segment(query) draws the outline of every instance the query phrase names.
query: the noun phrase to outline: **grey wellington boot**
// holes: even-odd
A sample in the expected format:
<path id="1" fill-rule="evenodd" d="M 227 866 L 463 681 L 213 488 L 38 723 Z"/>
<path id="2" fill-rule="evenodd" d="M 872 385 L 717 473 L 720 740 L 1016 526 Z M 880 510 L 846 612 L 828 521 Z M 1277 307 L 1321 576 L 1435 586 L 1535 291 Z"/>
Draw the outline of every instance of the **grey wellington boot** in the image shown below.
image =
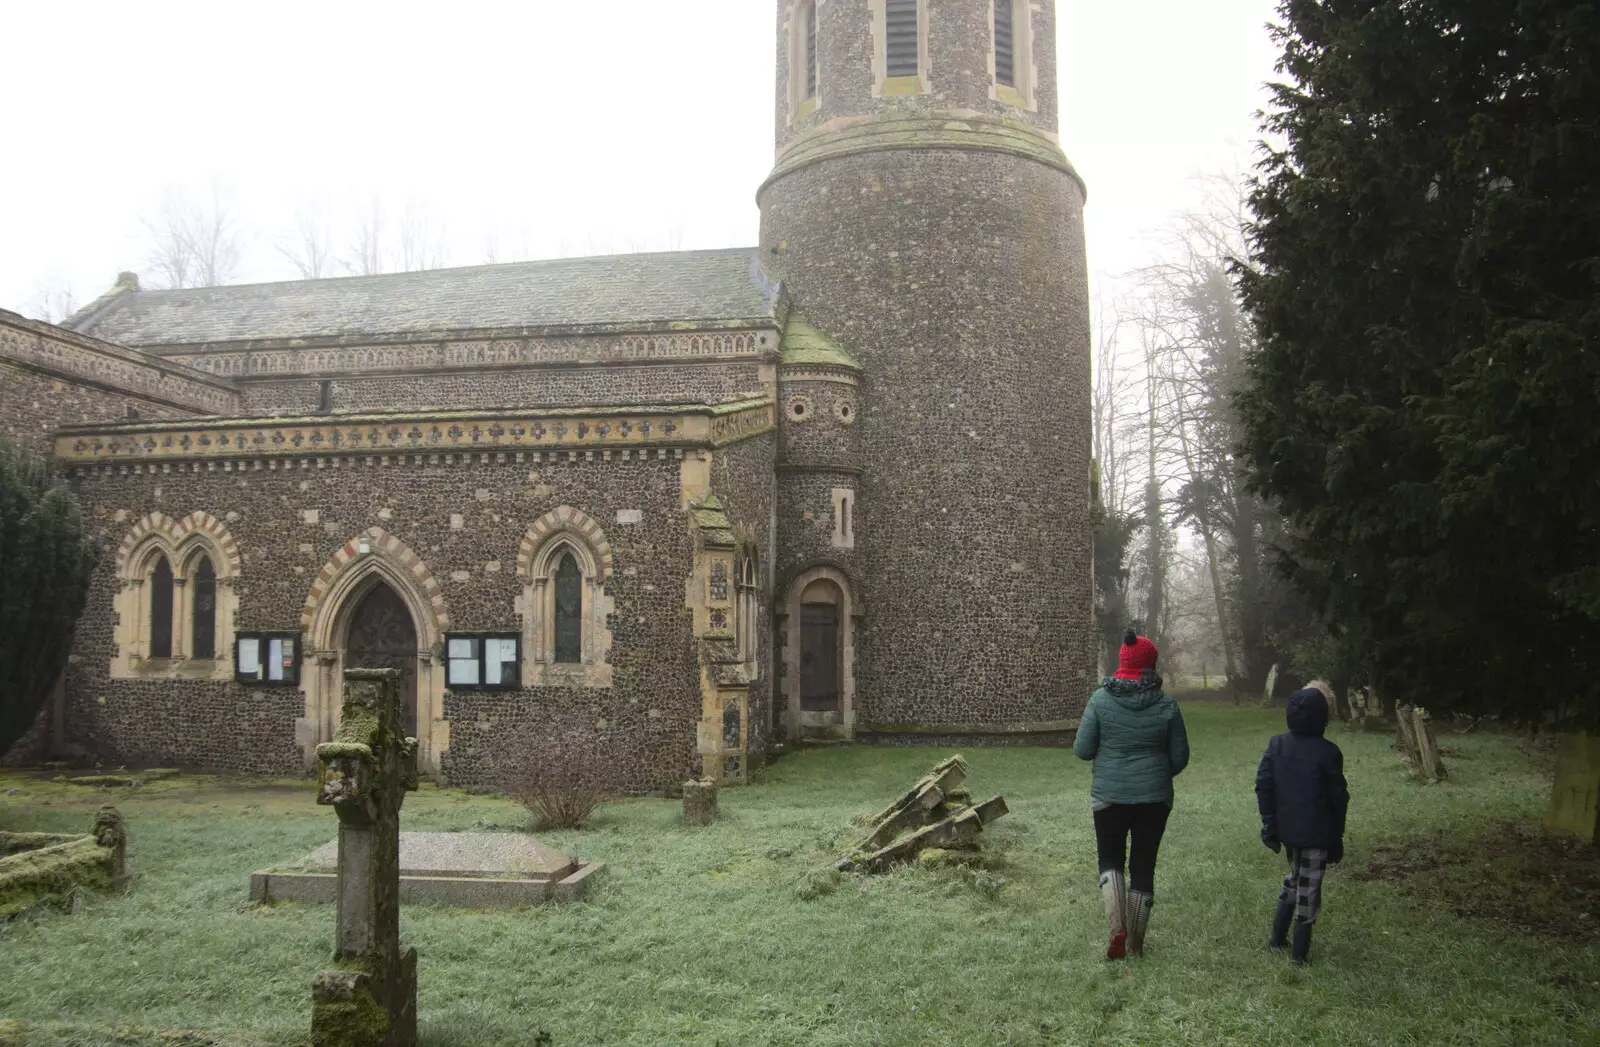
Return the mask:
<path id="1" fill-rule="evenodd" d="M 1305 965 L 1309 963 L 1309 951 L 1311 944 L 1314 924 L 1298 921 L 1294 924 L 1291 960 L 1295 965 Z"/>
<path id="2" fill-rule="evenodd" d="M 1119 871 L 1107 871 L 1100 874 L 1100 886 L 1107 916 L 1110 934 L 1106 957 L 1111 960 L 1123 959 L 1126 954 L 1127 932 L 1125 901 L 1125 875 Z"/>
<path id="3" fill-rule="evenodd" d="M 1145 935 L 1153 904 L 1153 893 L 1131 890 L 1128 892 L 1127 907 L 1128 935 L 1127 951 L 1130 956 L 1142 958 L 1144 951 Z"/>
<path id="4" fill-rule="evenodd" d="M 1278 902 L 1268 946 L 1271 951 L 1282 951 L 1289 948 L 1288 933 L 1290 925 L 1295 915 L 1295 903 L 1292 898 L 1286 900 L 1281 898 Z"/>

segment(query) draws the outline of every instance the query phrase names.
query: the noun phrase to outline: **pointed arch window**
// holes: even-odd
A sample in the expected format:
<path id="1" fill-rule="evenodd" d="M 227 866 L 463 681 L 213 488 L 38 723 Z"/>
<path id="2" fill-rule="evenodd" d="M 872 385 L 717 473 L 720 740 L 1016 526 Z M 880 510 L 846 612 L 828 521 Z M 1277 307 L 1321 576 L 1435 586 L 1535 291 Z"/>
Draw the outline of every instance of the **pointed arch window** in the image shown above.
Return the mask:
<path id="1" fill-rule="evenodd" d="M 191 645 L 189 656 L 198 659 L 211 659 L 216 657 L 216 600 L 217 584 L 216 573 L 210 558 L 202 555 L 192 570 L 193 590 L 191 597 Z"/>
<path id="2" fill-rule="evenodd" d="M 582 664 L 583 606 L 583 578 L 575 559 L 570 552 L 563 552 L 554 575 L 554 630 L 555 642 L 554 661 L 559 664 Z"/>
<path id="3" fill-rule="evenodd" d="M 518 549 L 518 574 L 524 585 L 520 606 L 524 619 L 522 656 L 526 686 L 587 687 L 604 688 L 612 685 L 612 553 L 610 544 L 596 521 L 575 508 L 563 506 L 536 520 Z"/>
<path id="4" fill-rule="evenodd" d="M 754 547 L 747 547 L 742 553 L 738 569 L 735 614 L 736 639 L 740 657 L 747 667 L 754 670 L 758 662 L 760 642 L 760 579 L 758 565 L 758 555 Z"/>
<path id="5" fill-rule="evenodd" d="M 114 654 L 111 665 L 112 678 L 170 678 L 227 680 L 234 676 L 235 619 L 238 608 L 237 580 L 242 562 L 235 543 L 225 524 L 202 511 L 176 521 L 157 512 L 139 521 L 123 541 L 114 561 L 119 586 L 114 598 Z"/>
<path id="6" fill-rule="evenodd" d="M 151 659 L 171 659 L 173 655 L 173 629 L 174 577 L 171 566 L 166 556 L 158 555 L 153 565 L 149 579 L 149 644 L 147 656 Z"/>

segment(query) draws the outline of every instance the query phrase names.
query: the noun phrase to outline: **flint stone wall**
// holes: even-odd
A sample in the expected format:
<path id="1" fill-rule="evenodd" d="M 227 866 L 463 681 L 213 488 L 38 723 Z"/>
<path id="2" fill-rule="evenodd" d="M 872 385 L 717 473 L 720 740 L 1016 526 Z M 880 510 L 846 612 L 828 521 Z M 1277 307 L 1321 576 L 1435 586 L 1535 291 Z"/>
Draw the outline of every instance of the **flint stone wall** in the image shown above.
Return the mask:
<path id="1" fill-rule="evenodd" d="M 1054 131 L 1057 123 L 1056 18 L 1054 2 L 1027 4 L 1031 14 L 1037 77 L 1034 109 L 1022 109 L 991 99 L 992 3 L 987 0 L 944 0 L 927 6 L 928 91 L 922 94 L 874 97 L 874 57 L 877 45 L 871 31 L 874 15 L 868 0 L 833 0 L 818 4 L 818 67 L 822 78 L 815 112 L 791 123 L 789 91 L 790 46 L 783 9 L 791 0 L 779 0 L 777 59 L 777 137 L 780 147 L 822 124 L 842 116 L 918 114 L 940 111 L 971 111 L 1023 122 L 1045 131 Z"/>
<path id="2" fill-rule="evenodd" d="M 567 749 L 607 761 L 632 789 L 662 789 L 693 774 L 700 687 L 683 587 L 692 567 L 692 539 L 680 502 L 680 462 L 664 460 L 370 467 L 275 472 L 120 475 L 113 468 L 75 479 L 88 517 L 113 549 L 137 520 L 155 510 L 177 518 L 202 508 L 227 524 L 242 554 L 237 629 L 298 631 L 311 582 L 340 546 L 369 527 L 380 526 L 417 552 L 440 583 L 453 630 L 522 630 L 516 562 L 519 544 L 536 518 L 564 504 L 580 509 L 601 524 L 612 547 L 615 573 L 611 583 L 614 685 L 607 689 L 531 688 L 510 692 L 446 692 L 445 715 L 451 723 L 451 745 L 441 764 L 453 785 L 509 787 L 522 763 L 560 739 Z M 68 738 L 106 761 L 176 764 L 247 773 L 299 775 L 304 763 L 294 732 L 306 700 L 299 689 L 179 680 L 111 680 L 114 566 L 108 556 L 97 570 L 68 674 Z"/>
<path id="3" fill-rule="evenodd" d="M 848 155 L 806 166 L 771 183 L 762 191 L 764 259 L 811 321 L 846 347 L 863 366 L 859 436 L 863 467 L 855 555 L 871 588 L 870 623 L 857 650 L 859 717 L 863 723 L 948 724 L 1049 721 L 1077 717 L 1092 687 L 1095 662 L 1091 591 L 1089 325 L 1080 186 L 1070 175 L 1042 163 L 1005 154 L 931 150 Z"/>

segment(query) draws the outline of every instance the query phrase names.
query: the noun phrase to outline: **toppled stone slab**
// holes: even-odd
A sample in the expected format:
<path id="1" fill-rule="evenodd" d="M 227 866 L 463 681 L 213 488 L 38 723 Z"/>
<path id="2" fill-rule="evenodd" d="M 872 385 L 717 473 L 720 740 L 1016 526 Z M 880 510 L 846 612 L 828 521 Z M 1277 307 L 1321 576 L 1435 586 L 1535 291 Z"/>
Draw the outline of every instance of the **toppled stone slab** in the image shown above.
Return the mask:
<path id="1" fill-rule="evenodd" d="M 37 904 L 59 904 L 69 899 L 80 888 L 107 889 L 119 886 L 125 878 L 126 832 L 120 813 L 108 805 L 97 812 L 90 834 L 79 836 L 36 833 L 0 833 L 0 920 Z"/>
<path id="2" fill-rule="evenodd" d="M 899 863 L 916 860 L 931 864 L 927 851 L 976 849 L 983 826 L 1009 813 L 1003 797 L 995 796 L 974 805 L 970 791 L 963 788 L 968 768 L 963 758 L 957 755 L 937 765 L 914 786 L 872 819 L 871 833 L 835 866 L 840 871 L 882 872 Z"/>
<path id="3" fill-rule="evenodd" d="M 141 780 L 131 775 L 109 774 L 72 777 L 59 777 L 55 780 L 66 784 L 87 787 L 135 787 L 141 784 Z"/>
<path id="4" fill-rule="evenodd" d="M 604 867 L 599 863 L 582 863 L 522 834 L 410 832 L 400 834 L 400 898 L 403 903 L 440 905 L 469 908 L 495 908 L 537 904 L 549 900 L 576 901 L 594 875 Z M 286 868 L 259 871 L 251 876 L 251 900 L 258 902 L 331 902 L 336 900 L 337 841 L 332 841 Z"/>

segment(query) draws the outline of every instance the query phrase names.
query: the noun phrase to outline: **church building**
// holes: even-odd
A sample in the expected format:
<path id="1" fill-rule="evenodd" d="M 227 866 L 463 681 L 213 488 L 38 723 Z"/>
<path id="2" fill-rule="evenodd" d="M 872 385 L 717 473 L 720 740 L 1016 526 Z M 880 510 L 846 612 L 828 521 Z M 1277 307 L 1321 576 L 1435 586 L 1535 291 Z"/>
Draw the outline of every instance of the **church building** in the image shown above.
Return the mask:
<path id="1" fill-rule="evenodd" d="M 741 782 L 774 742 L 822 739 L 903 744 L 1062 744 L 1093 686 L 1089 322 L 1083 226 L 1084 185 L 1058 145 L 1055 0 L 777 0 L 776 166 L 757 191 L 762 231 L 756 248 L 565 259 L 357 277 L 177 290 L 144 290 L 132 275 L 58 327 L 0 311 L 0 435 L 56 457 L 104 549 L 67 669 L 48 708 L 12 760 L 71 750 L 111 764 L 172 765 L 281 776 L 303 773 L 336 727 L 342 669 L 398 667 L 424 771 L 456 786 L 503 787 L 537 760 L 603 761 L 631 790 L 661 789 L 692 775 Z"/>

